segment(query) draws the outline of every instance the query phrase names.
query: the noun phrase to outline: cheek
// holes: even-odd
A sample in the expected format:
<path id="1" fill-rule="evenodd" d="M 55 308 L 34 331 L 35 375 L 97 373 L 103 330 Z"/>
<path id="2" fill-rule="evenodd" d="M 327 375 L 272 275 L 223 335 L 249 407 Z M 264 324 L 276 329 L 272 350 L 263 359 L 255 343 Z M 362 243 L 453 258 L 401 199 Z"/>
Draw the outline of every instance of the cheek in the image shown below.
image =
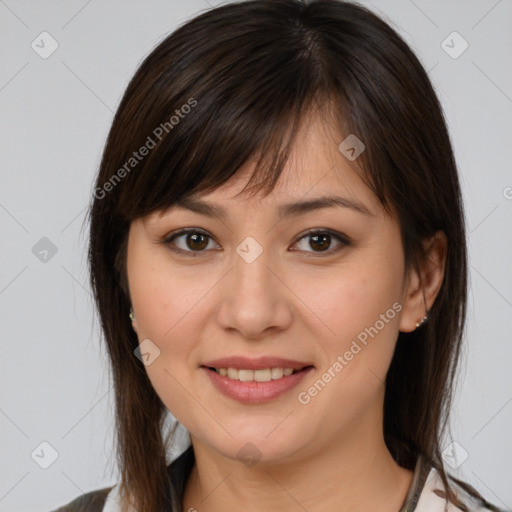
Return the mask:
<path id="1" fill-rule="evenodd" d="M 403 259 L 400 242 L 389 236 L 387 244 L 376 245 L 374 250 L 361 251 L 356 257 L 331 275 L 329 279 L 315 280 L 308 280 L 309 288 L 303 285 L 300 294 L 319 320 L 315 323 L 324 335 L 317 338 L 323 354 L 322 369 L 326 371 L 339 361 L 338 356 L 342 357 L 343 370 L 336 373 L 344 377 L 335 380 L 345 389 L 348 384 L 341 382 L 348 378 L 355 387 L 369 385 L 368 377 L 373 375 L 373 380 L 376 385 L 379 379 L 383 380 L 392 358 L 398 334 L 402 299 Z"/>
<path id="2" fill-rule="evenodd" d="M 335 430 L 349 421 L 369 411 L 379 415 L 380 406 L 370 407 L 382 400 L 385 377 L 392 359 L 398 334 L 400 313 L 402 306 L 400 302 L 402 267 L 395 259 L 397 255 L 390 252 L 390 259 L 369 255 L 368 259 L 362 260 L 339 273 L 339 278 L 323 283 L 317 282 L 306 301 L 318 315 L 325 326 L 322 331 L 326 335 L 317 337 L 319 350 L 322 354 L 322 363 L 315 377 L 301 387 L 300 402 L 326 418 L 324 426 L 325 430 Z"/>
<path id="3" fill-rule="evenodd" d="M 146 366 L 146 370 L 157 392 L 163 399 L 162 392 L 168 397 L 176 397 L 181 393 L 179 382 L 184 383 L 193 369 L 194 357 L 205 315 L 202 309 L 204 303 L 200 300 L 204 295 L 204 288 L 199 283 L 187 285 L 186 289 L 174 280 L 162 278 L 159 273 L 148 272 L 140 286 L 134 288 L 133 297 L 134 307 L 137 312 L 138 332 L 139 342 L 148 339 L 158 347 L 159 357 L 150 365 Z"/>
<path id="4" fill-rule="evenodd" d="M 149 339 L 156 347 L 155 351 L 159 354 L 150 365 L 145 366 L 150 379 L 168 379 L 169 377 L 164 370 L 168 370 L 169 362 L 183 357 L 182 353 L 187 349 L 186 340 L 193 339 L 183 332 L 183 327 L 189 325 L 184 319 L 194 311 L 195 298 L 198 294 L 193 285 L 185 287 L 179 279 L 165 263 L 161 248 L 151 246 L 147 241 L 138 239 L 139 231 L 135 228 L 128 245 L 127 269 L 131 301 L 135 312 L 137 327 L 137 335 L 140 343 Z M 178 332 L 180 343 L 173 343 L 172 339 L 177 339 Z"/>
<path id="5" fill-rule="evenodd" d="M 129 248 L 127 267 L 132 304 L 136 313 L 139 339 L 148 338 L 159 344 L 167 344 L 167 340 L 172 340 L 174 332 L 181 330 L 190 322 L 190 318 L 197 314 L 195 310 L 209 284 L 194 278 L 194 273 L 185 273 L 170 264 L 165 250 L 160 247 L 154 248 L 142 243 L 138 244 L 133 243 Z"/>
<path id="6" fill-rule="evenodd" d="M 294 290 L 323 326 L 326 336 L 321 339 L 332 340 L 335 348 L 353 339 L 376 323 L 379 330 L 392 330 L 386 327 L 391 326 L 398 331 L 400 303 L 402 299 L 401 294 L 402 265 L 395 253 L 385 256 L 369 253 L 330 273 L 320 274 L 303 278 L 295 284 Z M 385 324 L 386 329 L 383 329 L 382 320 Z"/>
<path id="7" fill-rule="evenodd" d="M 134 249 L 129 269 L 130 289 L 131 297 L 137 320 L 137 334 L 140 342 L 150 340 L 157 348 L 158 355 L 145 369 L 154 389 L 165 405 L 177 419 L 187 425 L 191 412 L 191 399 L 187 389 L 193 360 L 191 356 L 194 352 L 197 341 L 200 337 L 198 333 L 201 328 L 201 319 L 204 315 L 201 311 L 202 303 L 201 299 L 205 293 L 205 283 L 184 276 L 170 270 L 162 261 L 148 253 L 143 255 Z"/>

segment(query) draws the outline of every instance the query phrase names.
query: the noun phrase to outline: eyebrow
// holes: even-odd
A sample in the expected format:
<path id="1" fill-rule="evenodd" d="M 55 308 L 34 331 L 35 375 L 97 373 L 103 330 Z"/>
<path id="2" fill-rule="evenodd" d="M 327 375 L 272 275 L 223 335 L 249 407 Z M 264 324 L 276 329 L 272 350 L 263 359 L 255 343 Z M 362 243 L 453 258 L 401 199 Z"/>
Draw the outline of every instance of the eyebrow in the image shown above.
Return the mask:
<path id="1" fill-rule="evenodd" d="M 297 216 L 312 211 L 329 207 L 342 207 L 351 209 L 359 213 L 370 216 L 375 216 L 364 204 L 337 196 L 325 196 L 309 200 L 289 203 L 280 205 L 278 208 L 280 218 L 286 218 L 292 216 Z M 187 209 L 196 213 L 225 220 L 228 215 L 226 209 L 218 205 L 214 205 L 197 199 L 189 198 L 182 198 L 174 204 L 178 207 Z"/>

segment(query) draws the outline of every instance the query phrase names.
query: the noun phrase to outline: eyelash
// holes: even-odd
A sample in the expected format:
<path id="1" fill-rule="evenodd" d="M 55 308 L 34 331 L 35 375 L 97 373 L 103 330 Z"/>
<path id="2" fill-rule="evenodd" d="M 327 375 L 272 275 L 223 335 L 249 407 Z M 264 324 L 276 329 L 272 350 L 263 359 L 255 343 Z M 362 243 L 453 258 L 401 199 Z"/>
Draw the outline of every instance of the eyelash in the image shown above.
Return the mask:
<path id="1" fill-rule="evenodd" d="M 302 252 L 317 254 L 321 257 L 329 256 L 339 251 L 345 247 L 350 245 L 349 239 L 346 236 L 331 230 L 325 229 L 311 229 L 302 235 L 294 244 L 299 242 L 305 238 L 317 235 L 327 235 L 334 239 L 336 239 L 341 245 L 334 249 L 330 249 L 325 251 L 304 251 Z M 200 234 L 212 240 L 214 239 L 206 232 L 202 230 L 194 228 L 185 228 L 177 231 L 166 236 L 162 243 L 170 248 L 174 252 L 191 257 L 196 257 L 196 255 L 207 252 L 206 248 L 200 251 L 184 250 L 179 248 L 174 244 L 174 240 L 179 237 L 188 234 Z M 309 257 L 318 257 L 316 256 L 306 256 Z"/>

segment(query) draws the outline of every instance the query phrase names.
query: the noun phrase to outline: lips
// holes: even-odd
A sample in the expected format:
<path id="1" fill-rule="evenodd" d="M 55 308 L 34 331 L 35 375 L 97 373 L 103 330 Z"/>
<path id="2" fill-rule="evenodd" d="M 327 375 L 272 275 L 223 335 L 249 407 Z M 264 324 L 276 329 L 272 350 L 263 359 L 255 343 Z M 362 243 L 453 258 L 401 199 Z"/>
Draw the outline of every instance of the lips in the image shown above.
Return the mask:
<path id="1" fill-rule="evenodd" d="M 253 359 L 240 356 L 234 356 L 208 361 L 199 367 L 208 377 L 216 389 L 229 398 L 245 404 L 260 404 L 277 398 L 297 386 L 315 367 L 308 362 L 276 357 L 262 357 Z"/>

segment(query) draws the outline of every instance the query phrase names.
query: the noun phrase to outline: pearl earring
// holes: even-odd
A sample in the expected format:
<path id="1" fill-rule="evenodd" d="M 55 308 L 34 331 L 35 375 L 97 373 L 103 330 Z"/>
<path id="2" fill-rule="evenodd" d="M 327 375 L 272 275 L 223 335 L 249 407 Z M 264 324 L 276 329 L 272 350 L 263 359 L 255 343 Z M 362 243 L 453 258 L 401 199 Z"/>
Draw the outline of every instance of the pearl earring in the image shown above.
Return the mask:
<path id="1" fill-rule="evenodd" d="M 131 321 L 133 322 L 135 320 L 134 313 L 132 308 L 130 308 L 130 311 L 129 316 Z"/>

